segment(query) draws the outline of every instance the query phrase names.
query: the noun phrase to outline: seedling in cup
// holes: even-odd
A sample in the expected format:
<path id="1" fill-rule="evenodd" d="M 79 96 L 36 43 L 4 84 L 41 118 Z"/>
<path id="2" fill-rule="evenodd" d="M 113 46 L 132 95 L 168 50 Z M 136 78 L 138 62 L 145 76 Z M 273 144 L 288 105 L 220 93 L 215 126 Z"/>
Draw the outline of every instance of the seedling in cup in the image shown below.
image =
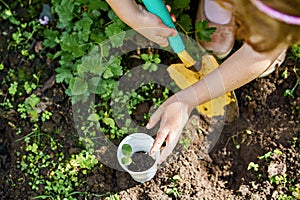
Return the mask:
<path id="1" fill-rule="evenodd" d="M 160 151 L 155 152 L 153 156 L 149 156 L 149 152 L 153 144 L 154 140 L 150 135 L 143 133 L 135 133 L 128 136 L 122 140 L 119 146 L 117 151 L 117 155 L 119 163 L 124 170 L 130 174 L 135 181 L 142 183 L 148 181 L 153 178 L 156 173 L 157 169 L 158 159 L 159 161 Z"/>
<path id="2" fill-rule="evenodd" d="M 124 156 L 121 160 L 122 164 L 126 165 L 127 166 L 131 164 L 132 163 L 132 159 L 131 157 L 132 153 L 132 149 L 131 145 L 127 144 L 124 144 L 122 147 L 122 153 Z"/>

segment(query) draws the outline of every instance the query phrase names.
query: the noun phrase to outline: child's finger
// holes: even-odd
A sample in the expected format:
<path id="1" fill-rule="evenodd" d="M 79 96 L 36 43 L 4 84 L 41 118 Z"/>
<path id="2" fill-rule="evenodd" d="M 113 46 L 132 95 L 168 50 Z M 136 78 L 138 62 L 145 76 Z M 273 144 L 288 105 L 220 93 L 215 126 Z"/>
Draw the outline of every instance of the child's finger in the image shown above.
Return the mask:
<path id="1" fill-rule="evenodd" d="M 176 22 L 176 18 L 174 14 L 170 14 L 171 18 L 173 22 Z"/>
<path id="2" fill-rule="evenodd" d="M 157 111 L 154 112 L 150 118 L 150 119 L 147 125 L 146 126 L 147 129 L 150 129 L 154 127 L 160 120 L 164 110 L 164 109 L 162 106 L 158 108 Z"/>
<path id="3" fill-rule="evenodd" d="M 153 155 L 155 152 L 160 150 L 160 148 L 165 140 L 169 134 L 169 131 L 167 129 L 163 129 L 158 131 L 154 142 L 152 147 L 150 151 L 150 155 Z"/>
<path id="4" fill-rule="evenodd" d="M 170 5 L 166 5 L 166 7 L 167 9 L 170 14 L 171 18 L 173 22 L 176 22 L 176 18 L 174 14 L 171 13 L 171 6 Z"/>
<path id="5" fill-rule="evenodd" d="M 171 6 L 167 4 L 166 7 L 169 13 L 171 12 Z"/>

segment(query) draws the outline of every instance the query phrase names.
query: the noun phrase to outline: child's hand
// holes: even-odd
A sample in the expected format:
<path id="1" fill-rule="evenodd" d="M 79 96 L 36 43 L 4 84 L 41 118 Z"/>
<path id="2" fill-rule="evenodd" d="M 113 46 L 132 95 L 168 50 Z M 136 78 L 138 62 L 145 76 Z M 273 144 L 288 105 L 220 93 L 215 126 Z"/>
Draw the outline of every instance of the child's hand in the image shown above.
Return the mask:
<path id="1" fill-rule="evenodd" d="M 168 42 L 167 38 L 171 36 L 175 36 L 178 32 L 176 30 L 168 27 L 161 21 L 159 17 L 146 11 L 142 6 L 138 4 L 133 0 L 105 0 L 111 7 L 120 19 L 128 25 L 150 40 L 164 47 L 168 46 Z M 175 20 L 174 15 L 170 15 L 174 22 Z M 169 11 L 171 10 L 170 6 L 166 6 Z"/>
<path id="2" fill-rule="evenodd" d="M 159 107 L 157 111 L 152 115 L 148 124 L 147 127 L 149 129 L 153 127 L 160 121 L 160 127 L 157 133 L 157 135 L 153 145 L 150 151 L 151 156 L 155 152 L 160 150 L 160 148 L 166 139 L 166 145 L 162 151 L 161 154 L 160 162 L 164 161 L 167 157 L 172 151 L 176 145 L 180 136 L 182 130 L 187 121 L 192 110 L 193 106 L 189 105 L 182 97 L 181 99 L 178 93 L 171 97 Z"/>
<path id="3" fill-rule="evenodd" d="M 128 22 L 131 27 L 150 40 L 158 44 L 163 47 L 169 46 L 168 37 L 177 35 L 177 31 L 172 28 L 170 28 L 164 24 L 163 23 L 160 18 L 153 14 L 147 11 L 140 5 L 138 5 L 139 11 L 140 11 L 139 15 L 136 20 L 132 21 L 133 22 Z M 175 16 L 172 16 L 173 21 L 175 20 Z M 170 8 L 168 5 L 167 7 L 170 12 Z"/>

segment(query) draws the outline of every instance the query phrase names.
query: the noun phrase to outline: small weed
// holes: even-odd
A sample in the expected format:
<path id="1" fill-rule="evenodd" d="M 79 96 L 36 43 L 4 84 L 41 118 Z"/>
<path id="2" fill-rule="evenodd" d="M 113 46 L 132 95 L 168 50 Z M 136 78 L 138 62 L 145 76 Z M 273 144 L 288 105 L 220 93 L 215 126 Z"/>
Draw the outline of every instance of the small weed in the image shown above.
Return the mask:
<path id="1" fill-rule="evenodd" d="M 179 143 L 186 149 L 188 149 L 189 145 L 190 145 L 191 139 L 188 137 L 182 137 Z"/>
<path id="2" fill-rule="evenodd" d="M 167 186 L 166 190 L 166 194 L 171 195 L 172 195 L 177 199 L 179 197 L 179 193 L 177 188 L 179 184 L 178 182 L 182 179 L 181 178 L 179 175 L 174 175 L 171 179 L 171 184 L 168 186 Z"/>
<path id="3" fill-rule="evenodd" d="M 156 71 L 157 71 L 158 68 L 157 63 L 158 65 L 161 61 L 159 57 L 159 54 L 155 53 L 157 54 L 153 54 L 151 53 L 147 54 L 143 53 L 145 54 L 141 54 L 141 59 L 145 61 L 145 62 L 142 66 L 144 70 L 147 70 L 151 72 Z"/>
<path id="4" fill-rule="evenodd" d="M 277 149 L 273 150 L 273 151 L 274 152 L 270 151 L 266 153 L 262 156 L 257 157 L 261 160 L 263 159 L 267 161 L 268 161 L 272 155 L 277 154 L 278 155 L 282 155 L 282 151 L 281 151 Z"/>
<path id="5" fill-rule="evenodd" d="M 9 94 L 13 96 L 17 93 L 18 83 L 19 82 L 14 81 L 16 82 L 11 83 L 9 89 L 8 90 Z"/>
<path id="6" fill-rule="evenodd" d="M 42 122 L 44 122 L 48 120 L 49 120 L 52 115 L 52 113 L 46 110 L 46 111 L 43 112 L 41 118 Z"/>
<path id="7" fill-rule="evenodd" d="M 249 170 L 253 169 L 254 171 L 258 171 L 259 167 L 259 165 L 253 162 L 250 162 L 248 165 L 247 170 Z"/>
<path id="8" fill-rule="evenodd" d="M 292 89 L 286 89 L 284 93 L 284 96 L 289 96 L 293 98 L 293 99 L 295 98 L 294 93 L 296 89 L 300 84 L 300 77 L 297 73 L 296 69 L 294 66 L 293 71 L 295 74 L 297 78 L 297 80 L 295 84 Z"/>
<path id="9" fill-rule="evenodd" d="M 21 118 L 26 119 L 29 117 L 31 121 L 38 121 L 38 112 L 36 108 L 35 108 L 40 101 L 40 98 L 38 97 L 34 94 L 32 94 L 22 103 L 18 104 L 18 108 L 17 111 L 21 114 Z"/>

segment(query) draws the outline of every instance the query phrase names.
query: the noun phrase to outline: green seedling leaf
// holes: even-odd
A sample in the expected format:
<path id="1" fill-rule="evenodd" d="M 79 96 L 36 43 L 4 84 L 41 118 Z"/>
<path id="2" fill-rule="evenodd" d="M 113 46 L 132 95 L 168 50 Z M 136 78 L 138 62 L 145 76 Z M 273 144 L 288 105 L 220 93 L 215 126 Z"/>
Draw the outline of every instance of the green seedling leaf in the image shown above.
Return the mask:
<path id="1" fill-rule="evenodd" d="M 208 21 L 204 20 L 197 22 L 195 26 L 195 27 L 197 31 L 197 35 L 199 39 L 204 41 L 206 42 L 210 42 L 211 40 L 211 35 L 216 31 L 216 27 L 209 27 L 208 25 Z"/>
<path id="2" fill-rule="evenodd" d="M 259 165 L 253 162 L 250 162 L 248 165 L 247 170 L 249 170 L 253 169 L 254 171 L 258 171 Z"/>
<path id="3" fill-rule="evenodd" d="M 63 51 L 65 51 L 69 52 L 76 58 L 84 55 L 85 53 L 84 49 L 82 48 L 78 42 L 78 38 L 77 35 L 69 34 L 64 33 L 61 38 L 61 47 Z"/>
<path id="4" fill-rule="evenodd" d="M 80 95 L 84 94 L 87 90 L 88 86 L 87 81 L 84 80 L 78 77 L 73 78 L 75 79 L 71 79 L 74 81 L 73 86 L 71 90 L 72 94 L 75 95 Z"/>
<path id="5" fill-rule="evenodd" d="M 98 122 L 100 120 L 100 116 L 98 114 L 94 113 L 90 115 L 89 114 L 88 120 L 91 121 Z"/>
<path id="6" fill-rule="evenodd" d="M 154 63 L 159 64 L 161 61 L 161 59 L 157 57 L 156 57 L 153 59 Z"/>
<path id="7" fill-rule="evenodd" d="M 104 117 L 103 121 L 105 124 L 113 128 L 114 126 L 115 128 L 115 123 L 113 119 L 111 118 L 107 118 L 109 117 L 105 118 Z"/>
<path id="8" fill-rule="evenodd" d="M 77 22 L 75 24 L 74 29 L 78 31 L 78 36 L 81 41 L 87 42 L 89 38 L 90 32 L 91 32 L 90 29 L 93 22 L 93 20 L 89 17 L 88 17 L 86 13 L 84 13 L 82 18 Z"/>
<path id="9" fill-rule="evenodd" d="M 142 60 L 146 61 L 149 60 L 149 55 L 144 53 L 140 55 Z"/>
<path id="10" fill-rule="evenodd" d="M 273 152 L 274 154 L 281 155 L 283 154 L 282 151 L 281 151 L 277 149 L 276 148 Z"/>
<path id="11" fill-rule="evenodd" d="M 125 165 L 129 165 L 133 162 L 132 161 L 131 157 L 123 157 L 121 160 L 121 162 Z"/>
<path id="12" fill-rule="evenodd" d="M 70 0 L 62 0 L 60 6 L 57 6 L 56 5 L 55 10 L 57 13 L 58 14 L 60 23 L 59 24 L 59 28 L 64 28 L 70 24 L 74 16 L 73 17 L 73 13 L 74 5 L 75 7 L 74 1 Z"/>
<path id="13" fill-rule="evenodd" d="M 117 23 L 114 23 L 109 25 L 105 28 L 105 32 L 106 34 L 110 39 L 113 47 L 119 47 L 123 45 L 123 42 L 126 34 Z"/>
<path id="14" fill-rule="evenodd" d="M 58 83 L 62 83 L 64 81 L 67 83 L 71 82 L 70 81 L 73 77 L 73 76 L 70 70 L 68 69 L 61 68 L 57 68 L 55 71 L 59 74 L 56 75 L 56 82 Z"/>
<path id="15" fill-rule="evenodd" d="M 122 147 L 122 154 L 127 157 L 131 156 L 132 152 L 132 148 L 131 145 L 127 144 L 124 144 Z"/>
<path id="16" fill-rule="evenodd" d="M 99 54 L 93 53 L 93 54 L 86 56 L 82 57 L 82 64 L 78 70 L 80 70 L 84 72 L 90 72 L 94 74 L 102 74 L 105 68 L 101 65 L 102 63 L 101 56 L 100 58 Z"/>

